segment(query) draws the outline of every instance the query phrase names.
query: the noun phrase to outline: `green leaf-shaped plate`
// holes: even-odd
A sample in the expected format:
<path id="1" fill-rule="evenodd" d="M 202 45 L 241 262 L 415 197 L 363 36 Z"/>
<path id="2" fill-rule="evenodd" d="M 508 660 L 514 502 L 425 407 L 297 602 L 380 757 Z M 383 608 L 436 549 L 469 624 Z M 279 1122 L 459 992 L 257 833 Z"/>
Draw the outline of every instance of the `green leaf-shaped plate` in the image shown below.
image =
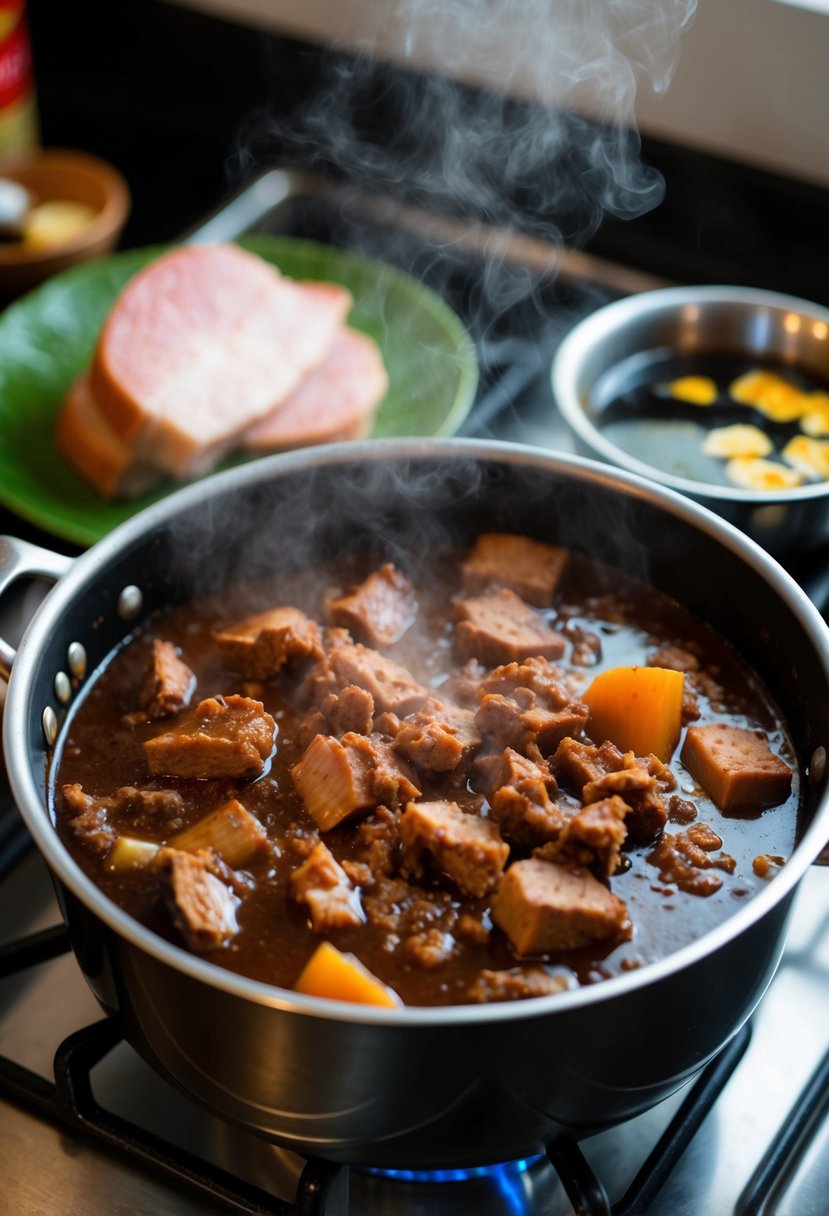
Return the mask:
<path id="1" fill-rule="evenodd" d="M 81 545 L 92 544 L 125 519 L 178 486 L 170 483 L 138 500 L 109 502 L 101 498 L 62 458 L 55 445 L 55 419 L 65 392 L 90 361 L 101 325 L 118 293 L 131 276 L 166 249 L 155 247 L 114 255 L 61 274 L 8 308 L 0 318 L 0 501 L 19 516 L 64 539 Z M 389 376 L 389 391 L 375 419 L 374 436 L 445 436 L 453 434 L 466 416 L 474 398 L 478 373 L 473 345 L 457 317 L 441 298 L 412 278 L 387 265 L 347 251 L 289 237 L 255 237 L 240 242 L 294 278 L 335 281 L 349 288 L 355 300 L 349 323 L 373 337 L 379 345 Z M 225 460 L 222 468 L 243 458 Z"/>

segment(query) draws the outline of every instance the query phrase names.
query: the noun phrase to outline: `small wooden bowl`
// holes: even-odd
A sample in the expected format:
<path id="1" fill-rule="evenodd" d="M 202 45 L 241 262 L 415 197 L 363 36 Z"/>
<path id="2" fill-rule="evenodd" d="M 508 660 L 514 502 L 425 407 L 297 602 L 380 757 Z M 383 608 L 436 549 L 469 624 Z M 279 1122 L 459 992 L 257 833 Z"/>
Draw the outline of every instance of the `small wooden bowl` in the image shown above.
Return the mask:
<path id="1" fill-rule="evenodd" d="M 84 203 L 96 213 L 72 238 L 45 248 L 30 248 L 21 242 L 0 243 L 0 292 L 7 297 L 19 295 L 56 273 L 110 251 L 117 243 L 130 210 L 130 191 L 122 176 L 108 162 L 80 151 L 49 149 L 0 165 L 0 176 L 17 182 L 28 190 L 37 203 L 56 200 Z"/>

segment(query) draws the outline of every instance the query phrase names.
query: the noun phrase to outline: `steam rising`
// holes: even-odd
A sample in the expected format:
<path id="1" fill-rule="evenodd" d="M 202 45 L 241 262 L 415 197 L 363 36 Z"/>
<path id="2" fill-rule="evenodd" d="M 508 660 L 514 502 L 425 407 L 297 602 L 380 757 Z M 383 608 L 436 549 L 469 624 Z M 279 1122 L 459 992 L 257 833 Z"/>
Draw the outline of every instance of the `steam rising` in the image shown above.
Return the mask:
<path id="1" fill-rule="evenodd" d="M 444 204 L 492 225 L 526 227 L 528 216 L 548 240 L 578 246 L 597 229 L 604 211 L 625 219 L 646 212 L 661 201 L 664 186 L 658 173 L 642 164 L 634 110 L 637 87 L 644 80 L 658 93 L 667 88 L 677 62 L 680 31 L 690 23 L 698 0 L 417 0 L 394 0 L 378 7 L 378 28 L 363 40 L 367 54 L 328 57 L 328 77 L 317 94 L 283 118 L 267 117 L 264 147 L 279 142 L 297 164 L 338 168 L 373 191 L 404 183 L 409 199 L 427 205 Z M 396 61 L 395 69 L 382 61 L 383 55 Z"/>

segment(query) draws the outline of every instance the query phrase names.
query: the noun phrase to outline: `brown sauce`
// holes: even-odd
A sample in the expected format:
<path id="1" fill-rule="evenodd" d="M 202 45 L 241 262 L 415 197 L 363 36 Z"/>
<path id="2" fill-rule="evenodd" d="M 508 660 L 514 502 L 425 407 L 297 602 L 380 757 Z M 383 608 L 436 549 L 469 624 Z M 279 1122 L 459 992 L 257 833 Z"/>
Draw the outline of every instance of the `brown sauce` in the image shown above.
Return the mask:
<path id="1" fill-rule="evenodd" d="M 604 882 L 628 905 L 629 932 L 583 948 L 518 960 L 503 932 L 492 924 L 488 897 L 465 896 L 437 869 L 422 876 L 391 874 L 386 887 L 361 890 L 367 922 L 323 934 L 340 950 L 352 953 L 408 1005 L 463 1004 L 482 970 L 540 966 L 565 975 L 569 984 L 588 984 L 662 958 L 720 924 L 765 883 L 752 866 L 757 855 L 789 856 L 795 842 L 798 799 L 798 766 L 777 708 L 734 651 L 667 597 L 573 554 L 552 607 L 535 611 L 568 639 L 564 656 L 555 663 L 579 691 L 601 670 L 621 665 L 644 665 L 653 652 L 670 644 L 693 652 L 719 694 L 698 693 L 698 725 L 716 721 L 763 730 L 773 751 L 793 767 L 794 779 L 789 801 L 761 814 L 723 816 L 680 764 L 678 746 L 670 762 L 677 786 L 665 833 L 687 830 L 682 818 L 709 825 L 722 839 L 722 852 L 734 858 L 733 872 L 713 869 L 721 885 L 709 895 L 694 894 L 663 878 L 651 859 L 655 841 L 624 846 L 620 867 Z M 76 834 L 62 788 L 76 782 L 92 797 L 108 797 L 123 786 L 179 791 L 184 809 L 176 830 L 196 822 L 233 795 L 266 827 L 272 846 L 237 875 L 239 931 L 221 946 L 203 951 L 210 961 L 257 980 L 290 989 L 321 938 L 311 927 L 307 908 L 291 896 L 290 876 L 320 835 L 339 863 L 365 860 L 365 825 L 378 819 L 371 810 L 321 835 L 296 792 L 290 771 L 305 749 L 296 739 L 309 709 L 296 703 L 304 668 L 262 682 L 255 692 L 279 727 L 274 752 L 256 781 L 148 776 L 143 742 L 170 728 L 171 718 L 125 726 L 123 716 L 134 711 L 153 637 L 173 643 L 198 680 L 196 699 L 239 692 L 244 682 L 215 649 L 215 631 L 277 604 L 294 605 L 324 625 L 326 598 L 360 581 L 380 563 L 361 566 L 352 559 L 328 570 L 286 575 L 222 594 L 151 620 L 107 662 L 72 711 L 56 752 L 51 778 L 55 818 L 63 841 L 80 865 L 113 901 L 164 937 L 181 942 L 159 892 L 158 876 L 150 865 L 113 873 L 106 854 Z M 460 665 L 452 647 L 453 598 L 460 593 L 459 571 L 464 555 L 448 551 L 434 558 L 427 586 L 420 571 L 405 571 L 416 588 L 418 608 L 415 622 L 402 638 L 382 650 L 436 692 Z M 467 811 L 487 810 L 467 767 L 455 773 L 419 773 L 424 798 L 450 798 Z M 408 942 L 430 933 L 451 943 L 449 958 L 428 966 Z M 113 822 L 114 831 L 164 843 L 171 825 L 158 830 L 147 815 L 139 822 Z M 587 634 L 600 640 L 599 661 L 589 667 L 577 647 Z M 513 845 L 510 860 L 530 851 Z"/>

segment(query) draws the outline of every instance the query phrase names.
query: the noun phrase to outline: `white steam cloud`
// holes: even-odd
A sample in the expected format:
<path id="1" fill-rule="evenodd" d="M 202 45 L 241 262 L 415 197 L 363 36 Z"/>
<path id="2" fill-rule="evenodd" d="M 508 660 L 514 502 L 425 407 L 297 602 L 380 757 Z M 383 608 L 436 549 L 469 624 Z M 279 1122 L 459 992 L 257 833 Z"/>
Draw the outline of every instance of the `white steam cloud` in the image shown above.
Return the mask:
<path id="1" fill-rule="evenodd" d="M 550 240 L 577 246 L 595 232 L 605 211 L 627 219 L 655 207 L 663 196 L 662 178 L 642 163 L 634 110 L 637 90 L 641 83 L 660 93 L 668 87 L 678 59 L 681 31 L 691 22 L 698 0 L 394 0 L 377 6 L 377 29 L 358 33 L 363 52 L 330 56 L 330 72 L 317 91 L 286 116 L 270 117 L 266 142 L 278 141 L 295 163 L 341 169 L 355 182 L 375 191 L 404 184 L 411 201 L 428 205 L 440 201 L 482 221 L 503 226 L 530 226 Z"/>

